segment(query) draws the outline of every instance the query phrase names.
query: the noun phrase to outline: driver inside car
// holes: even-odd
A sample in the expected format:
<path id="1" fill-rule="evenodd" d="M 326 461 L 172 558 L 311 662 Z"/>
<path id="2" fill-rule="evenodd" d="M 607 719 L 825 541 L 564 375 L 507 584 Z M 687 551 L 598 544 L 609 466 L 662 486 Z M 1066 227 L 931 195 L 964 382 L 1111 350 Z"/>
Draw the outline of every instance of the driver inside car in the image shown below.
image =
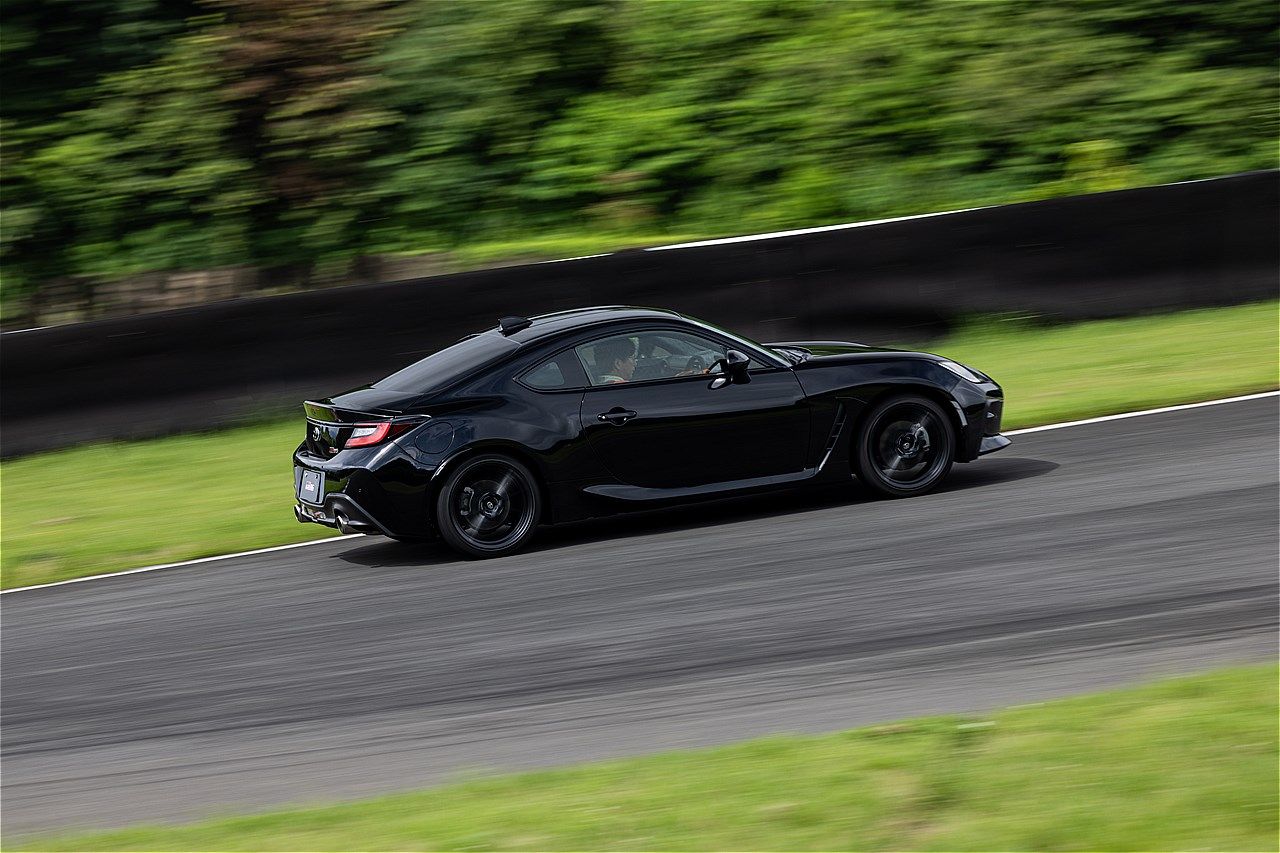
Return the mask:
<path id="1" fill-rule="evenodd" d="M 636 381 L 637 364 L 639 360 L 649 367 L 642 369 L 640 379 L 670 378 L 712 373 L 716 365 L 707 365 L 706 360 L 695 355 L 688 358 L 683 369 L 667 367 L 668 359 L 676 360 L 670 356 L 659 355 L 657 351 L 660 339 L 640 337 L 620 337 L 607 340 L 596 345 L 593 354 L 597 372 L 596 384 L 607 385 Z"/>
<path id="2" fill-rule="evenodd" d="M 634 374 L 636 363 L 636 344 L 632 339 L 623 337 L 605 341 L 595 347 L 594 356 L 598 368 L 602 371 L 599 375 L 599 384 L 616 384 L 629 382 Z"/>

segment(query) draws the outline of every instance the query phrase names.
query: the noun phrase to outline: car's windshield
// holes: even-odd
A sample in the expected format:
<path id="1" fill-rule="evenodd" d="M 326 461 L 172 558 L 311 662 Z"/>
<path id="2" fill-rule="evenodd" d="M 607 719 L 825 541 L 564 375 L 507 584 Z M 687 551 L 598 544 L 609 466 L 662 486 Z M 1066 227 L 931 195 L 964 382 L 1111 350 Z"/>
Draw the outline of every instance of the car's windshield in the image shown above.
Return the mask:
<path id="1" fill-rule="evenodd" d="M 726 337 L 748 345 L 761 352 L 772 356 L 781 363 L 787 363 L 791 361 L 778 351 L 757 342 L 743 335 L 728 331 L 716 325 L 696 318 L 695 322 L 705 328 L 713 330 Z M 687 318 L 692 320 L 695 318 Z"/>
<path id="2" fill-rule="evenodd" d="M 442 387 L 463 375 L 498 359 L 517 349 L 519 344 L 495 332 L 486 332 L 462 340 L 400 370 L 375 383 L 374 388 L 417 393 L 428 393 Z"/>

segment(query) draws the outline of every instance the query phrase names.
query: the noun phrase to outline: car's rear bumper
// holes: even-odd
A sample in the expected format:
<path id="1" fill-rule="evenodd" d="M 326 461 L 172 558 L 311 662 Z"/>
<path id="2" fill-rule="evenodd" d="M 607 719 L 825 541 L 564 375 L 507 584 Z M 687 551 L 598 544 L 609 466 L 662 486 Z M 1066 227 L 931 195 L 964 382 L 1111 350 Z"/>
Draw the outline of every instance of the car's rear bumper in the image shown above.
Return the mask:
<path id="1" fill-rule="evenodd" d="M 302 523 L 314 523 L 334 528 L 345 534 L 355 533 L 393 535 L 371 515 L 353 499 L 345 495 L 335 494 L 327 497 L 322 505 L 315 505 L 298 501 L 294 508 L 296 519 Z"/>
<path id="2" fill-rule="evenodd" d="M 349 533 L 378 534 L 401 539 L 427 539 L 435 535 L 427 496 L 431 473 L 416 466 L 394 446 L 378 448 L 376 452 L 344 453 L 329 459 L 320 459 L 307 452 L 304 445 L 295 452 L 295 518 L 302 523 L 316 523 Z M 320 495 L 314 500 L 302 500 L 299 484 L 305 472 L 320 474 Z"/>

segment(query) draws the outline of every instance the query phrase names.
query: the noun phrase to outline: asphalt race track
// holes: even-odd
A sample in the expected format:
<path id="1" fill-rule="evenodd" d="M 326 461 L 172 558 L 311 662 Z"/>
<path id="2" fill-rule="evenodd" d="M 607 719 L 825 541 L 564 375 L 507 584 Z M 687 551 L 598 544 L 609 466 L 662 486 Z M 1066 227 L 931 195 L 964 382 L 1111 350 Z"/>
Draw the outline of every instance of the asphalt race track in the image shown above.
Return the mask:
<path id="1" fill-rule="evenodd" d="M 860 489 L 772 496 L 545 532 L 531 552 L 500 561 L 462 563 L 437 546 L 410 548 L 367 538 L 2 596 L 3 828 L 7 840 L 35 832 L 182 819 L 386 792 L 490 772 L 730 741 L 770 732 L 830 730 L 913 714 L 976 710 L 1277 655 L 1277 397 L 1267 398 L 1023 435 L 1001 454 L 956 469 L 946 490 L 912 501 L 870 501 Z"/>

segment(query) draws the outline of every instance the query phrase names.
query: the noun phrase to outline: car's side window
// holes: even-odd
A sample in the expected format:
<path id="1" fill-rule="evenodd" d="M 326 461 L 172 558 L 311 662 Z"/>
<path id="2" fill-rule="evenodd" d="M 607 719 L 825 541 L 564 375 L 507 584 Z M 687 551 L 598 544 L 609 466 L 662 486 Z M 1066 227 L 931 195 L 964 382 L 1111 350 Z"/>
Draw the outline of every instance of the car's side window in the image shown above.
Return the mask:
<path id="1" fill-rule="evenodd" d="M 575 352 L 586 372 L 589 382 L 593 385 L 602 385 L 615 384 L 630 381 L 634 371 L 638 341 L 638 335 L 615 335 L 586 343 L 575 347 Z"/>
<path id="2" fill-rule="evenodd" d="M 526 385 L 537 390 L 562 390 L 582 387 L 584 383 L 580 368 L 573 353 L 569 350 L 557 354 L 535 366 L 520 377 L 521 381 Z"/>
<path id="3" fill-rule="evenodd" d="M 673 330 L 643 330 L 635 332 L 603 338 L 577 346 L 575 350 L 591 384 L 597 386 L 718 373 L 722 369 L 715 363 L 724 357 L 727 348 L 724 344 L 697 334 Z"/>
<path id="4" fill-rule="evenodd" d="M 551 360 L 537 367 L 525 375 L 524 382 L 534 388 L 544 390 L 564 388 L 566 381 L 561 367 L 558 362 Z"/>

